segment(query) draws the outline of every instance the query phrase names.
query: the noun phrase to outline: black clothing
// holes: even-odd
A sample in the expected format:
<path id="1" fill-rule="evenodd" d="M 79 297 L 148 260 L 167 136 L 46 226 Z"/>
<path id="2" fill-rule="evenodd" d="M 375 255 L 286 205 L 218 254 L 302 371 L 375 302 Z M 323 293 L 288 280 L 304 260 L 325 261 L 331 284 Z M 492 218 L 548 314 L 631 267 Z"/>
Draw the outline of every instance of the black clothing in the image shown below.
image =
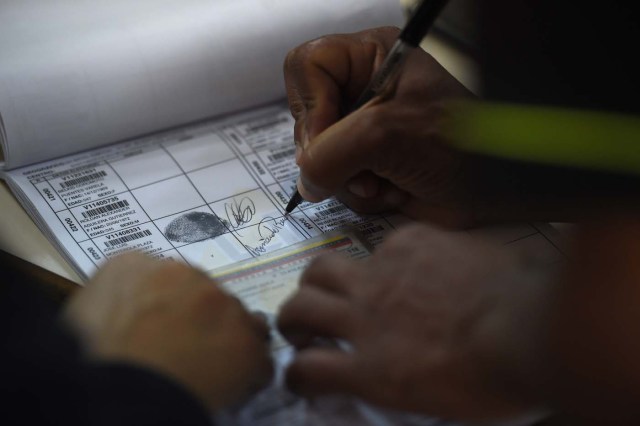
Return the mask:
<path id="1" fill-rule="evenodd" d="M 0 355 L 0 397 L 4 419 L 11 419 L 12 424 L 82 426 L 103 425 L 134 426 L 153 425 L 211 425 L 210 416 L 201 404 L 179 385 L 157 373 L 137 366 L 120 363 L 91 362 L 83 358 L 77 340 L 60 325 L 56 318 L 56 306 L 35 289 L 24 277 L 0 257 L 0 333 L 2 344 Z"/>
<path id="2" fill-rule="evenodd" d="M 633 113 L 640 113 L 640 103 L 637 98 L 640 93 L 640 62 L 635 58 L 640 40 L 639 4 L 632 1 L 611 0 L 606 2 L 542 0 L 476 0 L 480 24 L 479 29 L 480 39 L 477 44 L 480 50 L 484 97 L 490 100 L 573 107 Z"/>

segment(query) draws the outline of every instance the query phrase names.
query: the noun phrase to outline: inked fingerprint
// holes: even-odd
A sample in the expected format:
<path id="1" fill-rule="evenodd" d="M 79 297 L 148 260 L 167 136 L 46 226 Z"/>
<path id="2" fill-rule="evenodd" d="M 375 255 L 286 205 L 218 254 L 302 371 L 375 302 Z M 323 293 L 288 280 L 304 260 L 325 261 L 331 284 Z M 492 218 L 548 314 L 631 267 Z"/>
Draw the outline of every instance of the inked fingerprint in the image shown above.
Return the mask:
<path id="1" fill-rule="evenodd" d="M 185 243 L 191 243 L 207 239 L 216 237 L 224 233 L 225 227 L 218 217 L 210 213 L 198 212 L 190 212 L 178 217 L 170 222 L 165 229 L 165 235 L 170 241 Z"/>

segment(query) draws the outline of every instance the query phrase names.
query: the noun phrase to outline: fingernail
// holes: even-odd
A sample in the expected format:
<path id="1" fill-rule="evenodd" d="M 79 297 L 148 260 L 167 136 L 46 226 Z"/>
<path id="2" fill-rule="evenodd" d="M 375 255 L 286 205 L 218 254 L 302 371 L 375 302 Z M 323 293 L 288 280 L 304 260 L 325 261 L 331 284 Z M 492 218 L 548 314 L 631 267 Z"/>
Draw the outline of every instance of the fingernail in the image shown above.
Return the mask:
<path id="1" fill-rule="evenodd" d="M 357 182 L 350 182 L 348 186 L 349 191 L 355 195 L 362 198 L 366 198 L 367 196 L 364 186 L 361 183 Z"/>

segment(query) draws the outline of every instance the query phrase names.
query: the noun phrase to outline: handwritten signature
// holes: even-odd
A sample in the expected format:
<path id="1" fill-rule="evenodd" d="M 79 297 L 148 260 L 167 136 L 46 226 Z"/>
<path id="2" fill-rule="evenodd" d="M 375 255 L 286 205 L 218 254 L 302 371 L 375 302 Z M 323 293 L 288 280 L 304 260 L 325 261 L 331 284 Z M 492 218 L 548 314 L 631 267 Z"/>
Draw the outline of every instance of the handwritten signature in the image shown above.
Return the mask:
<path id="1" fill-rule="evenodd" d="M 245 248 L 255 255 L 259 256 L 267 251 L 267 246 L 280 231 L 285 227 L 285 223 L 287 219 L 283 217 L 278 219 L 268 216 L 263 218 L 258 225 L 259 243 L 257 246 L 250 246 L 245 244 Z"/>
<path id="2" fill-rule="evenodd" d="M 234 198 L 232 202 L 224 204 L 225 214 L 228 222 L 233 229 L 236 229 L 245 224 L 249 223 L 253 218 L 256 213 L 255 203 L 248 197 L 244 197 L 239 201 Z"/>

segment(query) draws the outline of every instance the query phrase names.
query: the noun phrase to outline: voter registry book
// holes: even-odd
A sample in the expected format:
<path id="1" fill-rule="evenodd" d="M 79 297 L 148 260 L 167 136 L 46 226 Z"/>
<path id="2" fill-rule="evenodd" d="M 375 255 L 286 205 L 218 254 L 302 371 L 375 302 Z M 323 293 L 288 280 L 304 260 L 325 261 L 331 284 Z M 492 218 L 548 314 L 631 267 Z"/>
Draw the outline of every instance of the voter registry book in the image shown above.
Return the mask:
<path id="1" fill-rule="evenodd" d="M 209 271 L 296 244 L 347 224 L 354 227 L 373 245 L 406 220 L 396 215 L 359 216 L 334 199 L 315 204 L 304 203 L 289 216 L 283 210 L 294 190 L 298 171 L 294 161 L 293 120 L 286 104 L 282 68 L 287 51 L 302 43 L 325 34 L 351 32 L 384 25 L 402 25 L 402 10 L 398 0 L 11 0 L 0 3 L 0 140 L 4 159 L 2 177 L 37 225 L 82 277 L 88 278 L 107 260 L 127 251 L 138 250 L 160 259 L 173 259 Z M 525 225 L 499 234 L 499 240 L 549 248 L 548 238 L 538 226 Z"/>

